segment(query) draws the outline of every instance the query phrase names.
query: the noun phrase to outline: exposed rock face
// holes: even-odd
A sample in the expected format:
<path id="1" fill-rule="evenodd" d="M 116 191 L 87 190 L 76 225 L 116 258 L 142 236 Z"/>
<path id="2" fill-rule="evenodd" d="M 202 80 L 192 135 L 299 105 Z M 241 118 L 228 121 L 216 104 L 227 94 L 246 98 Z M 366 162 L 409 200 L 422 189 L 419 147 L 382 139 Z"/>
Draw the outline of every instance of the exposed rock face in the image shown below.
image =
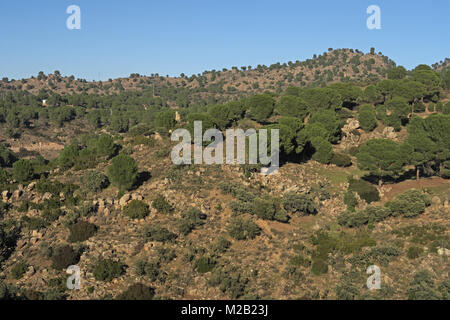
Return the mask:
<path id="1" fill-rule="evenodd" d="M 398 136 L 393 127 L 386 127 L 383 131 L 382 133 L 383 137 L 387 139 L 396 140 Z"/>
<path id="2" fill-rule="evenodd" d="M 358 120 L 352 118 L 348 118 L 347 121 L 346 125 L 342 128 L 342 137 L 340 145 L 339 143 L 339 148 L 342 149 L 348 149 L 352 147 L 358 146 L 361 142 L 361 138 L 359 132 L 356 130 L 360 128 L 360 124 Z"/>
<path id="3" fill-rule="evenodd" d="M 33 191 L 37 183 L 35 182 L 30 183 L 27 187 L 26 190 L 28 192 L 29 192 Z"/>
<path id="4" fill-rule="evenodd" d="M 350 119 L 347 119 L 347 123 L 346 124 L 342 129 L 343 132 L 348 134 L 355 130 L 360 128 L 360 124 L 358 120 L 352 118 L 348 118 Z"/>
<path id="5" fill-rule="evenodd" d="M 9 200 L 10 194 L 8 190 L 6 190 L 2 192 L 2 197 L 3 201 L 7 202 Z"/>
<path id="6" fill-rule="evenodd" d="M 23 191 L 19 189 L 18 189 L 14 191 L 12 197 L 13 200 L 19 200 L 19 199 L 23 193 Z"/>
<path id="7" fill-rule="evenodd" d="M 48 192 L 47 192 L 43 195 L 42 200 L 44 201 L 46 200 L 50 200 L 52 198 L 52 194 Z"/>
<path id="8" fill-rule="evenodd" d="M 181 121 L 181 117 L 179 113 L 177 112 L 179 111 L 176 111 L 175 116 L 175 120 L 176 122 L 180 122 Z"/>
<path id="9" fill-rule="evenodd" d="M 129 194 L 125 194 L 125 195 L 121 197 L 119 201 L 119 205 L 123 207 L 124 205 L 125 207 L 131 198 L 131 195 Z"/>

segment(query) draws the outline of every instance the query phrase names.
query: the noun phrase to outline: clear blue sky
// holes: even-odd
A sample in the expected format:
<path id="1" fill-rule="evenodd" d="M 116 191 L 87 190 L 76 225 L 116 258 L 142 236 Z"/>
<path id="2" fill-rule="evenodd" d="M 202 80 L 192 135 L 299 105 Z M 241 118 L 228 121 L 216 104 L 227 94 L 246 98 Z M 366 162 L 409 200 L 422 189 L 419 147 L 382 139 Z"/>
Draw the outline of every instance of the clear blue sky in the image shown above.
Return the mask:
<path id="1" fill-rule="evenodd" d="M 114 78 L 134 73 L 178 76 L 182 72 L 188 75 L 206 70 L 282 62 L 302 60 L 324 52 L 329 48 L 356 48 L 367 52 L 372 46 L 395 61 L 409 69 L 421 63 L 431 64 L 450 56 L 450 0 L 314 0 L 309 1 L 297 0 L 220 0 L 130 0 L 126 1 L 110 0 L 40 0 L 36 1 L 14 0 L 1 0 L 0 5 L 0 76 L 18 79 L 35 75 L 41 70 L 48 73 L 58 70 L 64 75 L 72 75 L 89 80 Z M 66 7 L 76 3 L 81 9 L 81 30 L 67 30 L 66 25 Z M 381 7 L 381 30 L 368 30 L 366 26 L 366 9 L 371 3 Z"/>

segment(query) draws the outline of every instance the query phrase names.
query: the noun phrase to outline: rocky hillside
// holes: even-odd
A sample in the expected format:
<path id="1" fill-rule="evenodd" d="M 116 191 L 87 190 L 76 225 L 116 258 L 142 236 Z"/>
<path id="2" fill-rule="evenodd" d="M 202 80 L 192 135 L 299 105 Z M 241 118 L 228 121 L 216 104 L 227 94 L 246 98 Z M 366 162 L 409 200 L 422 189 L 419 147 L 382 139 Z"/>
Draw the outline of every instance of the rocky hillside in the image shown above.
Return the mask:
<path id="1" fill-rule="evenodd" d="M 385 78 L 387 70 L 396 64 L 381 53 L 374 52 L 365 54 L 358 50 L 348 49 L 331 50 L 307 60 L 283 63 L 278 62 L 268 66 L 263 65 L 253 66 L 234 67 L 227 69 L 206 71 L 201 74 L 193 75 L 188 77 L 183 74 L 176 78 L 155 74 L 148 76 L 132 74 L 127 78 L 111 79 L 107 81 L 97 81 L 91 82 L 73 77 L 62 76 L 59 72 L 47 75 L 42 73 L 29 79 L 2 81 L 0 89 L 7 90 L 24 90 L 37 95 L 40 90 L 52 91 L 61 95 L 65 94 L 82 93 L 107 95 L 129 90 L 155 90 L 156 96 L 162 88 L 178 88 L 197 89 L 202 95 L 220 95 L 233 96 L 241 94 L 247 95 L 270 90 L 283 90 L 289 86 L 303 86 L 315 84 L 324 84 L 343 81 L 372 82 Z"/>

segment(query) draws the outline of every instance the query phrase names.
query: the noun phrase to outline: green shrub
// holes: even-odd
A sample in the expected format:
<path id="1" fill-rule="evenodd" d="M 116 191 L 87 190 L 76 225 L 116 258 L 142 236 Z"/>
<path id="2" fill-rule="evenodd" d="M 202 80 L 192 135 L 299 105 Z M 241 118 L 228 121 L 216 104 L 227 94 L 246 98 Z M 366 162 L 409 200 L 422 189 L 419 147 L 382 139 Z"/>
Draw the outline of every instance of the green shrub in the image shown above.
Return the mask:
<path id="1" fill-rule="evenodd" d="M 433 110 L 429 110 L 431 111 L 442 112 L 443 110 L 444 104 L 440 101 L 438 101 L 435 105 L 435 109 Z"/>
<path id="2" fill-rule="evenodd" d="M 118 150 L 118 146 L 114 143 L 114 139 L 111 136 L 103 134 L 98 137 L 95 142 L 95 147 L 94 145 L 95 150 L 99 156 L 110 158 L 116 155 L 116 154 Z"/>
<path id="3" fill-rule="evenodd" d="M 408 290 L 408 300 L 437 300 L 442 299 L 442 295 L 435 287 L 434 280 L 432 274 L 428 271 L 424 270 L 418 272 L 414 275 L 414 279 L 411 282 L 410 287 Z"/>
<path id="4" fill-rule="evenodd" d="M 245 277 L 233 267 L 228 267 L 224 268 L 215 268 L 212 273 L 207 283 L 212 286 L 218 286 L 221 291 L 228 294 L 231 299 L 236 299 L 240 297 L 244 294 L 246 286 L 248 282 L 248 278 Z"/>
<path id="5" fill-rule="evenodd" d="M 77 163 L 77 159 L 79 155 L 79 149 L 78 145 L 74 144 L 72 144 L 64 147 L 64 148 L 60 153 L 59 157 L 58 158 L 58 163 L 61 168 L 66 170 L 71 168 Z"/>
<path id="6" fill-rule="evenodd" d="M 368 206 L 363 210 L 356 212 L 345 211 L 338 216 L 338 223 L 343 226 L 350 227 L 359 227 L 368 223 L 378 222 L 384 220 L 392 214 L 392 211 L 388 208 L 381 206 Z"/>
<path id="7" fill-rule="evenodd" d="M 7 213 L 10 207 L 10 205 L 9 204 L 4 202 L 0 200 L 0 217 L 6 213 Z"/>
<path id="8" fill-rule="evenodd" d="M 362 211 L 355 213 L 347 211 L 343 211 L 338 217 L 338 223 L 343 226 L 351 228 L 354 227 L 358 227 L 364 225 L 368 223 L 369 219 L 368 215 L 363 211 Z"/>
<path id="9" fill-rule="evenodd" d="M 206 215 L 202 213 L 199 209 L 195 208 L 190 208 L 189 210 L 183 213 L 182 214 L 181 218 L 178 223 L 178 228 L 181 234 L 186 235 L 190 233 L 195 227 L 203 225 L 206 218 Z"/>
<path id="10" fill-rule="evenodd" d="M 391 260 L 396 258 L 400 255 L 400 251 L 397 247 L 389 246 L 382 246 L 380 247 L 375 247 L 354 256 L 348 259 L 348 262 L 354 266 L 359 268 L 364 269 L 371 265 L 376 264 L 387 265 Z"/>
<path id="11" fill-rule="evenodd" d="M 354 211 L 356 206 L 358 205 L 358 201 L 354 193 L 355 192 L 347 191 L 344 195 L 344 202 L 347 206 L 347 210 L 352 211 Z"/>
<path id="12" fill-rule="evenodd" d="M 80 255 L 79 252 L 75 251 L 72 246 L 68 245 L 64 245 L 57 247 L 56 250 L 55 249 L 51 258 L 52 260 L 52 267 L 58 270 L 66 269 L 67 267 L 71 265 L 75 265 L 79 260 Z"/>
<path id="13" fill-rule="evenodd" d="M 324 164 L 329 164 L 331 161 L 334 155 L 333 149 L 331 143 L 327 140 L 321 137 L 313 137 L 311 140 L 311 144 L 313 147 L 315 151 L 312 157 L 312 159 Z"/>
<path id="14" fill-rule="evenodd" d="M 407 257 L 410 259 L 415 259 L 419 257 L 424 252 L 423 248 L 414 246 L 410 246 L 412 247 L 409 247 L 407 253 Z"/>
<path id="15" fill-rule="evenodd" d="M 358 120 L 362 129 L 366 131 L 371 131 L 375 129 L 377 125 L 376 113 L 374 108 L 370 105 L 362 105 L 358 113 Z"/>
<path id="16" fill-rule="evenodd" d="M 100 260 L 94 268 L 93 273 L 94 276 L 97 281 L 110 281 L 115 278 L 121 276 L 124 271 L 124 267 L 126 267 L 120 262 L 118 262 L 108 259 L 104 260 Z"/>
<path id="17" fill-rule="evenodd" d="M 161 213 L 169 213 L 172 211 L 172 207 L 171 206 L 166 200 L 163 195 L 159 194 L 158 194 L 154 200 L 152 202 L 152 207 Z"/>
<path id="18" fill-rule="evenodd" d="M 443 106 L 442 110 L 443 114 L 450 114 L 450 101 L 449 101 Z"/>
<path id="19" fill-rule="evenodd" d="M 123 210 L 123 214 L 133 219 L 142 219 L 149 215 L 149 209 L 147 204 L 142 201 L 138 200 L 133 200 L 125 206 Z"/>
<path id="20" fill-rule="evenodd" d="M 269 220 L 277 220 L 283 222 L 287 222 L 288 218 L 286 214 L 280 209 L 279 204 L 272 199 L 267 199 L 257 198 L 254 202 L 252 208 L 251 213 L 262 219 Z"/>
<path id="21" fill-rule="evenodd" d="M 90 191 L 91 192 L 98 192 L 107 187 L 108 187 L 109 183 L 107 176 L 100 172 L 96 171 L 88 171 L 84 177 L 83 178 L 83 184 L 86 190 Z"/>
<path id="22" fill-rule="evenodd" d="M 225 194 L 230 194 L 234 197 L 243 202 L 253 202 L 255 198 L 254 194 L 246 190 L 245 189 L 245 188 L 240 185 L 230 183 L 226 182 L 221 182 L 220 184 L 219 182 L 219 187 L 222 193 Z"/>
<path id="23" fill-rule="evenodd" d="M 9 178 L 9 173 L 7 171 L 0 167 L 0 188 L 4 185 L 5 185 L 9 182 L 10 176 Z"/>
<path id="24" fill-rule="evenodd" d="M 313 259 L 311 268 L 311 272 L 315 275 L 320 275 L 324 274 L 328 272 L 328 263 L 323 259 Z"/>
<path id="25" fill-rule="evenodd" d="M 414 112 L 419 113 L 425 112 L 426 110 L 426 106 L 421 102 L 419 101 L 414 103 Z"/>
<path id="26" fill-rule="evenodd" d="M 0 167 L 11 167 L 13 164 L 17 159 L 15 155 L 7 148 L 2 144 L 0 144 Z"/>
<path id="27" fill-rule="evenodd" d="M 360 293 L 357 287 L 353 284 L 348 281 L 345 281 L 345 282 L 338 284 L 336 288 L 336 295 L 338 300 L 355 300 L 360 294 Z"/>
<path id="28" fill-rule="evenodd" d="M 258 95 L 254 95 L 249 98 L 246 102 L 246 107 L 249 113 L 253 119 L 259 122 L 264 122 L 272 115 L 274 108 L 275 101 L 270 95 L 266 94 L 262 94 Z"/>
<path id="29" fill-rule="evenodd" d="M 214 269 L 216 262 L 209 257 L 203 257 L 196 259 L 194 262 L 194 268 L 197 272 L 202 273 L 206 273 L 211 271 Z"/>
<path id="30" fill-rule="evenodd" d="M 378 222 L 383 220 L 392 215 L 392 211 L 387 207 L 379 206 L 375 206 L 371 205 L 373 206 L 367 206 L 365 210 L 364 210 L 367 215 L 369 218 L 369 222 Z"/>
<path id="31" fill-rule="evenodd" d="M 24 261 L 20 261 L 16 263 L 15 263 L 11 270 L 11 274 L 13 277 L 13 278 L 17 280 L 23 277 L 23 275 L 27 272 L 28 268 L 28 264 Z"/>
<path id="32" fill-rule="evenodd" d="M 82 220 L 70 226 L 69 225 L 70 234 L 68 240 L 70 242 L 81 242 L 86 240 L 93 236 L 96 232 L 97 230 L 97 226 L 93 224 Z"/>
<path id="33" fill-rule="evenodd" d="M 143 284 L 137 283 L 130 286 L 123 292 L 116 297 L 117 300 L 152 300 L 155 294 L 155 290 L 154 289 Z"/>
<path id="34" fill-rule="evenodd" d="M 298 266 L 309 267 L 311 264 L 311 260 L 306 257 L 302 255 L 295 255 L 297 256 L 293 256 L 290 260 L 290 264 L 295 265 L 293 266 Z"/>
<path id="35" fill-rule="evenodd" d="M 49 223 L 45 220 L 40 217 L 32 217 L 24 216 L 22 219 L 22 221 L 27 228 L 31 230 L 40 230 L 45 228 L 48 227 Z"/>
<path id="36" fill-rule="evenodd" d="M 228 227 L 228 231 L 231 236 L 236 239 L 239 240 L 253 239 L 260 234 L 261 230 L 253 221 L 248 219 L 244 219 L 239 217 L 233 219 L 230 223 Z"/>
<path id="37" fill-rule="evenodd" d="M 144 225 L 144 236 L 147 240 L 152 241 L 159 241 L 164 242 L 172 240 L 176 238 L 176 235 L 168 230 L 168 229 L 162 227 L 150 225 L 146 225 L 145 227 Z"/>
<path id="38" fill-rule="evenodd" d="M 156 261 L 149 262 L 145 260 L 138 260 L 135 266 L 136 272 L 140 276 L 144 275 L 150 279 L 153 282 L 157 281 L 164 282 L 165 278 L 165 274 L 162 271 L 160 267 L 160 262 Z"/>
<path id="39" fill-rule="evenodd" d="M 334 164 L 339 167 L 348 167 L 352 165 L 352 162 L 350 157 L 344 154 L 340 153 L 334 153 L 334 154 L 331 160 L 331 163 Z"/>
<path id="40" fill-rule="evenodd" d="M 121 190 L 128 190 L 132 188 L 137 181 L 138 171 L 137 165 L 135 160 L 129 156 L 124 154 L 120 154 L 112 159 L 111 164 L 107 170 L 107 174 L 112 184 L 116 186 Z"/>
<path id="41" fill-rule="evenodd" d="M 35 175 L 34 168 L 32 164 L 29 160 L 23 159 L 16 161 L 13 165 L 13 178 L 17 181 L 22 183 L 27 182 L 33 179 Z"/>
<path id="42" fill-rule="evenodd" d="M 409 218 L 422 214 L 425 210 L 431 203 L 429 196 L 426 195 L 418 190 L 412 189 L 398 196 L 393 200 L 387 203 L 386 206 L 391 209 L 394 216 L 402 215 Z"/>
<path id="43" fill-rule="evenodd" d="M 308 195 L 302 194 L 298 194 L 294 192 L 289 192 L 283 195 L 282 203 L 285 210 L 295 213 L 296 212 L 300 212 L 308 214 L 315 214 L 317 211 L 317 209 L 313 199 Z"/>
<path id="44" fill-rule="evenodd" d="M 349 181 L 349 186 L 348 190 L 356 192 L 360 197 L 360 198 L 364 200 L 368 203 L 374 202 L 380 200 L 379 192 L 378 192 L 377 188 L 368 182 L 363 180 L 358 179 L 360 180 L 350 178 Z"/>
<path id="45" fill-rule="evenodd" d="M 213 252 L 219 253 L 223 253 L 231 246 L 231 242 L 226 239 L 223 237 L 219 237 L 216 242 L 212 245 L 212 248 Z"/>

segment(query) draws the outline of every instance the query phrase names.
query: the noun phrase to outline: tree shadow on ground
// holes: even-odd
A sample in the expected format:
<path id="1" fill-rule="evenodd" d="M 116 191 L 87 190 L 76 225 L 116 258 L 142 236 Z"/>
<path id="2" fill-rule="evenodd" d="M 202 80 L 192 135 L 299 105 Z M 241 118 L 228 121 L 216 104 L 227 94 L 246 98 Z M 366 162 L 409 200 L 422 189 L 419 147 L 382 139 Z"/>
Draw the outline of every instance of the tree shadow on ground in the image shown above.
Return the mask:
<path id="1" fill-rule="evenodd" d="M 151 173 L 147 171 L 143 171 L 138 173 L 137 180 L 135 184 L 133 189 L 136 189 L 143 185 L 146 182 L 151 179 Z"/>

